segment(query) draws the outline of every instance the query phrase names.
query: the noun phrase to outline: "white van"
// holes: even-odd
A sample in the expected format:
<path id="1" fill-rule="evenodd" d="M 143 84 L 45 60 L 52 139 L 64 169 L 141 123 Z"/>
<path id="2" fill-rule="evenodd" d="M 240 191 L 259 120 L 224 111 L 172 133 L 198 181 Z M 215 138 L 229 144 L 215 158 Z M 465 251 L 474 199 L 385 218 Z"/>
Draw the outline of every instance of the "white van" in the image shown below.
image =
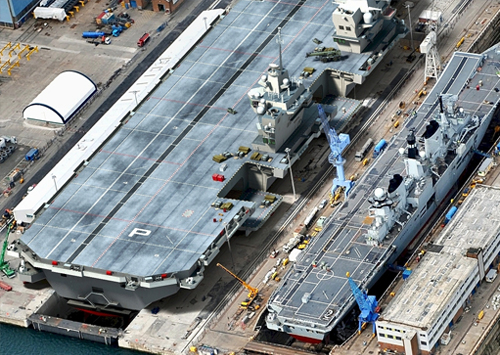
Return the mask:
<path id="1" fill-rule="evenodd" d="M 485 277 L 485 281 L 490 283 L 494 281 L 496 279 L 497 275 L 497 271 L 494 269 L 490 269 L 486 275 Z"/>
<path id="2" fill-rule="evenodd" d="M 482 177 L 486 176 L 490 170 L 491 170 L 494 165 L 494 161 L 492 158 L 488 158 L 483 161 L 478 170 L 478 175 Z"/>

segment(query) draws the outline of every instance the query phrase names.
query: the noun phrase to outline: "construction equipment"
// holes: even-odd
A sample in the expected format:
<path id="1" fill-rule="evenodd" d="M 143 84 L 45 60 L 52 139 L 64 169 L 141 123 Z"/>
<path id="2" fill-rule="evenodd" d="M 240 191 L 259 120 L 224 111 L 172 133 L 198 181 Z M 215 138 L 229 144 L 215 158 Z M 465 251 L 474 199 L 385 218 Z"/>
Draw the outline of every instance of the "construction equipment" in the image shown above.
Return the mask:
<path id="1" fill-rule="evenodd" d="M 306 54 L 306 58 L 311 57 L 315 57 L 316 60 L 319 60 L 325 63 L 327 62 L 336 61 L 342 60 L 343 58 L 341 54 L 341 51 L 336 49 L 333 47 L 317 47 L 311 52 L 307 52 Z"/>
<path id="2" fill-rule="evenodd" d="M 465 37 L 462 37 L 457 43 L 455 47 L 455 50 L 458 50 L 462 45 L 464 43 Z"/>
<path id="3" fill-rule="evenodd" d="M 425 68 L 424 75 L 424 82 L 426 82 L 428 78 L 434 78 L 437 80 L 441 72 L 442 67 L 441 63 L 440 56 L 437 50 L 437 35 L 435 31 L 431 31 L 420 45 L 420 49 L 421 53 L 426 54 Z"/>
<path id="4" fill-rule="evenodd" d="M 316 225 L 314 229 L 316 232 L 320 232 L 323 228 L 325 222 L 327 218 L 326 216 L 321 216 L 316 223 Z"/>
<path id="5" fill-rule="evenodd" d="M 252 287 L 243 280 L 237 276 L 232 272 L 228 269 L 219 263 L 217 263 L 217 266 L 220 267 L 228 273 L 243 285 L 249 292 L 246 299 L 242 302 L 241 301 L 240 307 L 243 309 L 248 309 L 255 299 L 257 298 L 258 294 L 258 289 Z"/>
<path id="6" fill-rule="evenodd" d="M 7 248 L 8 244 L 8 240 L 11 228 L 12 228 L 12 223 L 12 219 L 8 221 L 6 229 L 7 229 L 6 235 L 0 256 L 0 269 L 8 278 L 12 278 L 15 277 L 15 271 L 11 269 L 9 263 L 5 261 L 5 255 Z"/>
<path id="7" fill-rule="evenodd" d="M 328 158 L 329 162 L 336 167 L 337 177 L 333 179 L 333 184 L 331 192 L 332 196 L 335 196 L 335 193 L 338 187 L 344 187 L 346 197 L 351 189 L 354 185 L 354 182 L 345 179 L 344 167 L 345 161 L 341 154 L 350 142 L 350 138 L 348 134 L 342 133 L 338 135 L 333 127 L 330 127 L 328 118 L 327 118 L 326 114 L 321 105 L 318 104 L 318 110 L 323 126 L 323 128 L 327 137 L 331 151 Z"/>
<path id="8" fill-rule="evenodd" d="M 111 44 L 111 39 L 108 37 L 104 36 L 93 39 L 87 40 L 87 43 L 95 44 L 96 45 L 103 44 L 107 45 Z"/>
<path id="9" fill-rule="evenodd" d="M 361 312 L 358 318 L 359 323 L 358 330 L 358 334 L 360 334 L 362 329 L 366 326 L 367 323 L 372 323 L 373 327 L 373 331 L 372 336 L 376 336 L 376 325 L 375 323 L 379 316 L 377 312 L 379 308 L 377 299 L 376 301 L 376 296 L 368 296 L 366 292 L 361 290 L 350 276 L 350 272 L 347 272 L 346 275 L 348 279 L 352 292 L 359 307 Z"/>

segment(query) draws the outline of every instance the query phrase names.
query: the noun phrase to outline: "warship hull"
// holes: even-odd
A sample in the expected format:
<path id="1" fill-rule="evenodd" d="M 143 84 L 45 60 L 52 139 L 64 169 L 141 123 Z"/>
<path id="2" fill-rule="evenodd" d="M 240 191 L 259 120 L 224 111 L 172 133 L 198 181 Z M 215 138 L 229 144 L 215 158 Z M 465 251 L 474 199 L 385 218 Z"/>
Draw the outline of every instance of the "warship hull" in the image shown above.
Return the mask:
<path id="1" fill-rule="evenodd" d="M 387 265 L 394 262 L 429 222 L 440 205 L 446 204 L 449 193 L 470 162 L 485 134 L 498 104 L 498 94 L 493 93 L 496 81 L 484 71 L 489 65 L 487 55 L 455 53 L 433 90 L 418 110 L 410 115 L 400 133 L 392 137 L 387 148 L 360 179 L 343 205 L 328 219 L 326 226 L 287 273 L 278 288 L 269 299 L 266 322 L 269 329 L 287 333 L 299 340 L 314 343 L 328 341 L 330 334 L 344 319 L 356 304 L 345 275 L 348 271 L 363 289 L 371 289 L 387 269 Z M 438 95 L 455 95 L 465 108 L 455 112 L 468 112 L 477 120 L 470 127 L 464 126 L 452 150 L 449 145 L 444 149 L 446 157 L 436 162 L 427 175 L 415 180 L 417 185 L 422 182 L 407 198 L 409 208 L 404 208 L 382 239 L 370 242 L 369 237 L 375 218 L 366 216 L 373 206 L 366 199 L 378 189 L 387 186 L 388 178 L 396 174 L 408 175 L 409 165 L 400 157 L 407 146 L 407 137 L 412 131 L 418 136 L 424 135 L 433 117 L 443 112 L 442 102 L 438 99 Z M 488 82 L 488 88 L 482 86 Z"/>

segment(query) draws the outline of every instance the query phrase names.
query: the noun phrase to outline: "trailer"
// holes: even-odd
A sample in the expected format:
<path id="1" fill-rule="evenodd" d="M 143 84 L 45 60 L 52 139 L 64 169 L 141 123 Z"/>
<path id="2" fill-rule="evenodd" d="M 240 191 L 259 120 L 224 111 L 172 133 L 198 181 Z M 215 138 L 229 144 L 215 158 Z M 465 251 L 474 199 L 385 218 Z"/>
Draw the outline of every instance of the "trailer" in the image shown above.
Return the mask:
<path id="1" fill-rule="evenodd" d="M 12 290 L 12 287 L 8 284 L 2 281 L 0 281 L 0 289 L 2 289 L 7 292 Z"/>
<path id="2" fill-rule="evenodd" d="M 313 209 L 306 219 L 305 218 L 304 224 L 306 228 L 310 228 L 314 219 L 319 211 L 319 210 L 317 207 Z"/>
<path id="3" fill-rule="evenodd" d="M 355 156 L 355 160 L 359 162 L 361 162 L 373 145 L 373 139 L 371 138 L 369 138 L 363 146 L 361 150 L 356 152 Z"/>
<path id="4" fill-rule="evenodd" d="M 85 38 L 97 38 L 106 36 L 105 32 L 100 31 L 98 32 L 97 32 L 86 31 L 82 33 L 82 37 Z"/>
<path id="5" fill-rule="evenodd" d="M 374 149 L 373 156 L 373 158 L 375 158 L 379 156 L 383 151 L 386 147 L 387 145 L 387 141 L 386 143 L 385 139 L 381 139 L 377 144 Z"/>

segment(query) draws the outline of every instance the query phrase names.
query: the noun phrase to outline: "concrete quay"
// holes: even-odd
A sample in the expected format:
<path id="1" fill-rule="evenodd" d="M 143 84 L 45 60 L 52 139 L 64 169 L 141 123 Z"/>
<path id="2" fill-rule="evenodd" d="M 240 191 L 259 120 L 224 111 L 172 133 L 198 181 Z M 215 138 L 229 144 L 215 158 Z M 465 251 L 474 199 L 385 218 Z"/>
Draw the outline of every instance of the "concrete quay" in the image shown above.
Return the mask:
<path id="1" fill-rule="evenodd" d="M 30 326 L 30 321 L 27 319 L 32 315 L 39 312 L 43 312 L 50 303 L 50 300 L 55 298 L 55 292 L 47 285 L 43 288 L 38 289 L 26 288 L 20 280 L 17 277 L 13 279 L 2 278 L 2 281 L 12 286 L 12 291 L 8 292 L 0 289 L 0 322 L 27 328 Z"/>
<path id="2" fill-rule="evenodd" d="M 197 344 L 198 340 L 211 341 L 220 348 L 238 349 L 249 340 L 249 336 L 252 332 L 235 331 L 229 332 L 225 320 L 226 314 L 236 313 L 238 308 L 233 305 L 225 308 L 218 317 L 218 323 L 208 328 L 207 316 L 213 310 L 215 301 L 222 292 L 219 288 L 224 273 L 213 265 L 212 269 L 208 270 L 212 275 L 210 283 L 193 291 L 180 292 L 175 296 L 151 306 L 147 309 L 142 310 L 126 329 L 118 340 L 118 346 L 153 353 L 172 354 L 187 353 L 191 344 Z M 34 290 L 24 287 L 22 283 L 16 284 L 17 279 L 10 280 L 4 279 L 15 288 L 10 292 L 0 291 L 0 321 L 24 327 L 30 326 L 30 320 L 40 319 L 38 314 L 43 314 L 57 299 L 50 288 L 45 288 Z M 240 237 L 233 245 L 233 255 L 239 255 L 246 250 L 248 241 Z M 489 314 L 495 318 L 493 312 L 486 311 L 483 320 L 478 326 L 472 326 L 476 330 L 483 330 L 487 323 Z M 237 305 L 244 296 L 245 290 L 240 290 L 230 301 Z M 231 265 L 229 253 L 223 252 L 220 262 L 225 265 Z M 244 268 L 245 258 L 241 257 L 242 260 L 236 260 L 236 270 Z M 361 338 L 368 343 L 361 346 L 367 349 L 372 343 L 369 338 L 362 334 Z M 152 314 L 151 309 L 157 306 L 161 308 L 158 314 Z M 257 315 L 247 329 L 252 329 L 258 319 Z M 342 352 L 344 354 L 360 354 L 359 350 Z M 267 271 L 273 262 L 269 260 L 263 269 Z M 250 284 L 256 284 L 260 280 L 256 277 L 251 280 Z M 57 324 L 57 319 L 53 317 L 48 320 Z M 258 248 L 260 244 L 256 243 L 252 248 Z M 288 203 L 293 201 L 289 195 Z M 465 317 L 461 324 L 466 324 Z M 470 316 L 475 314 L 472 310 Z"/>

